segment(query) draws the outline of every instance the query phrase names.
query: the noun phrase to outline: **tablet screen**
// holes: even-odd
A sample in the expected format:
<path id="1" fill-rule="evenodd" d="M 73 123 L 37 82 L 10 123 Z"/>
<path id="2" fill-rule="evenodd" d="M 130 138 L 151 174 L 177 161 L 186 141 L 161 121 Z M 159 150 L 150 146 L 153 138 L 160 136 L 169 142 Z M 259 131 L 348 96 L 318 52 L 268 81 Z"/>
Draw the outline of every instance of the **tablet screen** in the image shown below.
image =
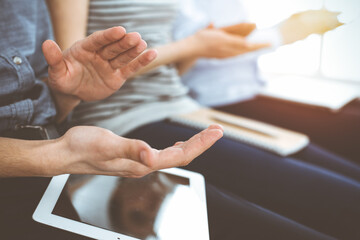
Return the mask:
<path id="1" fill-rule="evenodd" d="M 169 239 L 174 229 L 186 229 L 186 223 L 191 228 L 191 224 L 196 224 L 192 220 L 200 219 L 203 212 L 199 211 L 201 202 L 198 197 L 189 186 L 189 179 L 185 177 L 170 174 L 162 172 L 154 172 L 142 178 L 136 179 L 107 176 L 81 175 L 72 175 L 70 176 L 52 213 L 64 217 L 133 237 L 141 239 Z M 69 198 L 74 208 L 79 217 L 69 216 L 64 209 L 63 201 Z"/>

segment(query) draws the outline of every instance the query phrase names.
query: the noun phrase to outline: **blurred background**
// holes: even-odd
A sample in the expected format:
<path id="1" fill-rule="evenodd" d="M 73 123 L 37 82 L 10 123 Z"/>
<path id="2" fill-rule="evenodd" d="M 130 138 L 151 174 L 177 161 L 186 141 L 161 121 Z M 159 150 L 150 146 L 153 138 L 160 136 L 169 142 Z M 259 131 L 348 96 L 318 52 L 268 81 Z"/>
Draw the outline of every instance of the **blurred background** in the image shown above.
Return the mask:
<path id="1" fill-rule="evenodd" d="M 350 83 L 354 83 L 354 87 L 358 87 L 360 96 L 360 1 L 356 0 L 294 0 L 290 1 L 284 0 L 275 0 L 271 1 L 261 0 L 246 0 L 242 2 L 247 6 L 249 19 L 257 24 L 258 28 L 265 28 L 270 27 L 297 12 L 312 9 L 318 9 L 325 8 L 331 11 L 341 12 L 338 18 L 344 25 L 333 31 L 328 32 L 321 36 L 313 34 L 304 40 L 285 46 L 280 47 L 274 52 L 266 54 L 259 59 L 259 64 L 261 71 L 265 73 L 284 74 L 294 74 L 306 76 L 311 76 L 323 79 L 340 81 Z"/>

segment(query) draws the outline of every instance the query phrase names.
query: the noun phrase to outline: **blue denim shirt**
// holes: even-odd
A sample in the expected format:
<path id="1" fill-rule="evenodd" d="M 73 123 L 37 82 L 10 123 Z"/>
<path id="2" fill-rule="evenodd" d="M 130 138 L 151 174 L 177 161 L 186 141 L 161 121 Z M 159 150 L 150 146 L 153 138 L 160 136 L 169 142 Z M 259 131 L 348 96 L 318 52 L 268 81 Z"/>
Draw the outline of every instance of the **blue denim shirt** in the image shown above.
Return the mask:
<path id="1" fill-rule="evenodd" d="M 17 0 L 0 0 L 0 133 L 5 130 L 12 129 L 18 124 L 44 125 L 52 121 L 56 113 L 55 105 L 51 97 L 49 89 L 41 79 L 47 77 L 47 64 L 42 53 L 41 46 L 46 39 L 52 39 L 51 25 L 48 14 L 47 8 L 43 0 L 33 0 L 29 1 Z"/>

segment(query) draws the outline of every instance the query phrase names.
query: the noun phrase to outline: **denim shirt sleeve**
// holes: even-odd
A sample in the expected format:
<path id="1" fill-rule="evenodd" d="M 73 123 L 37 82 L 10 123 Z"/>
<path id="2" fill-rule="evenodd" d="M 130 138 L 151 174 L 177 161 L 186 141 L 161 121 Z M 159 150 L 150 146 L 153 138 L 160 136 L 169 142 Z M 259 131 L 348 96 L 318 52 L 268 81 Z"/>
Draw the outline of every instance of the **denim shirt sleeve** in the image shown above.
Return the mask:
<path id="1" fill-rule="evenodd" d="M 56 109 L 49 90 L 47 86 L 41 79 L 47 76 L 47 65 L 41 50 L 41 46 L 44 40 L 52 38 L 52 34 L 51 25 L 46 6 L 44 0 L 34 0 L 30 1 L 14 0 L 1 0 L 0 17 L 0 123 L 0 136 L 2 131 L 14 129 L 16 125 L 44 125 L 53 121 L 56 114 Z"/>
<path id="2" fill-rule="evenodd" d="M 36 79 L 32 68 L 26 57 L 16 50 L 11 48 L 1 51 L 0 56 L 0 122 L 0 132 L 4 130 L 15 128 L 16 125 L 21 124 L 43 125 L 49 123 L 53 118 L 56 113 L 54 104 L 51 98 L 49 90 L 45 83 L 39 79 Z"/>

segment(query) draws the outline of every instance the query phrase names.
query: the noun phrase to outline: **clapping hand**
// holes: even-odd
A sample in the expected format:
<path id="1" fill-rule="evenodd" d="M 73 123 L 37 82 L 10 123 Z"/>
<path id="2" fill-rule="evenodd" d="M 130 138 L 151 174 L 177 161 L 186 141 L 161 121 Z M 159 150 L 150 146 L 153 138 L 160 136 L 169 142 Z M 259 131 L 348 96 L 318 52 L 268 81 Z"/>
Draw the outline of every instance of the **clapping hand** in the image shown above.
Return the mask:
<path id="1" fill-rule="evenodd" d="M 123 27 L 114 27 L 103 31 L 99 31 L 94 33 L 88 37 L 75 43 L 72 47 L 62 52 L 55 42 L 48 40 L 43 43 L 43 50 L 45 58 L 49 65 L 49 77 L 47 81 L 51 89 L 62 94 L 74 96 L 81 100 L 90 101 L 103 99 L 109 96 L 119 89 L 127 79 L 156 58 L 157 53 L 154 49 L 143 53 L 148 46 L 138 33 L 127 33 Z"/>
<path id="2" fill-rule="evenodd" d="M 270 44 L 265 42 L 263 43 L 252 43 L 246 40 L 246 36 L 250 34 L 255 28 L 255 25 L 251 23 L 243 23 L 236 25 L 218 29 L 214 28 L 212 24 L 205 29 L 198 31 L 193 37 L 195 40 L 196 50 L 198 57 L 213 58 L 218 58 L 220 59 L 232 57 L 243 54 L 255 51 L 260 49 L 265 48 L 270 46 Z"/>

